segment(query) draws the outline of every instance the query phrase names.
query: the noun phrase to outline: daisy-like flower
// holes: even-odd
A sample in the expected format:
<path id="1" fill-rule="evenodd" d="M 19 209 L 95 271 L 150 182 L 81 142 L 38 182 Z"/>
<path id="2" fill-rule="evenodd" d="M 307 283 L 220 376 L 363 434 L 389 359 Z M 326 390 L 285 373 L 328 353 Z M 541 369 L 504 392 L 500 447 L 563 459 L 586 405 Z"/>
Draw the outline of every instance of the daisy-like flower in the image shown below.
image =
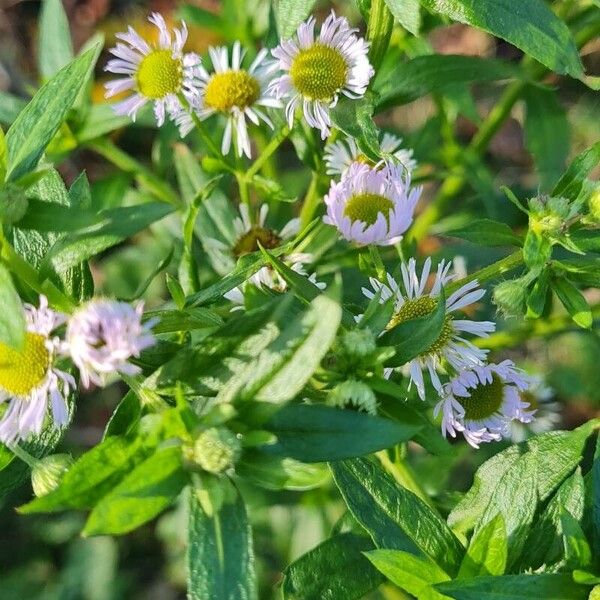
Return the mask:
<path id="1" fill-rule="evenodd" d="M 109 51 L 115 58 L 110 60 L 104 70 L 124 76 L 106 83 L 106 98 L 129 90 L 133 93 L 125 100 L 117 103 L 113 107 L 117 114 L 131 116 L 134 121 L 138 110 L 148 102 L 153 103 L 155 116 L 159 127 L 163 124 L 167 114 L 173 118 L 182 108 L 178 95 L 182 94 L 189 100 L 192 96 L 192 77 L 200 66 L 200 58 L 194 53 L 182 53 L 188 34 L 184 21 L 181 27 L 170 32 L 163 17 L 158 13 L 152 13 L 148 20 L 159 29 L 158 45 L 153 45 L 144 40 L 131 26 L 126 33 L 119 33 L 115 36 L 122 41 Z"/>
<path id="2" fill-rule="evenodd" d="M 52 336 L 53 331 L 64 322 L 64 316 L 51 310 L 45 297 L 41 295 L 38 308 L 28 304 L 24 305 L 27 327 L 23 348 L 18 350 L 0 343 L 0 411 L 4 410 L 0 418 L 0 441 L 8 445 L 12 445 L 42 431 L 47 416 L 50 412 L 52 427 L 61 428 L 68 423 L 68 408 L 66 399 L 70 391 L 76 384 L 71 375 L 54 367 L 55 359 L 63 353 L 63 346 L 59 339 Z"/>
<path id="3" fill-rule="evenodd" d="M 486 292 L 478 287 L 477 281 L 471 281 L 446 297 L 446 313 L 444 323 L 438 337 L 426 351 L 408 363 L 406 368 L 412 384 L 414 384 L 421 399 L 425 400 L 425 389 L 424 372 L 428 373 L 433 386 L 441 396 L 443 392 L 443 386 L 437 371 L 445 372 L 447 365 L 456 371 L 483 365 L 488 351 L 480 349 L 463 337 L 464 333 L 484 337 L 495 330 L 495 323 L 487 321 L 476 321 L 456 318 L 455 313 L 479 301 Z M 407 263 L 401 264 L 402 286 L 391 275 L 387 274 L 387 284 L 371 277 L 372 290 L 363 287 L 363 294 L 371 300 L 380 291 L 380 302 L 384 304 L 389 298 L 394 298 L 395 312 L 387 328 L 388 330 L 404 322 L 429 315 L 436 309 L 440 292 L 456 276 L 450 273 L 452 262 L 441 261 L 438 266 L 433 285 L 426 291 L 432 264 L 430 257 L 425 261 L 420 277 L 417 273 L 415 258 L 411 258 Z"/>
<path id="4" fill-rule="evenodd" d="M 410 188 L 410 174 L 405 173 L 403 166 L 388 164 L 380 168 L 373 168 L 366 164 L 355 162 L 350 167 L 340 182 L 332 181 L 329 191 L 324 200 L 327 207 L 327 213 L 322 220 L 326 223 L 335 226 L 339 231 L 343 238 L 361 245 L 375 244 L 380 245 L 391 245 L 401 240 L 403 234 L 412 223 L 414 211 L 423 188 Z"/>
<path id="5" fill-rule="evenodd" d="M 346 138 L 329 144 L 325 147 L 324 160 L 327 168 L 326 173 L 330 175 L 344 175 L 355 162 L 368 164 L 370 166 L 375 166 L 360 150 L 355 139 L 347 136 Z M 410 174 L 417 167 L 417 162 L 413 158 L 413 149 L 402 148 L 402 139 L 392 134 L 385 132 L 381 138 L 380 145 L 381 153 L 391 155 L 394 161 L 403 166 L 406 173 Z"/>
<path id="6" fill-rule="evenodd" d="M 522 398 L 522 394 L 528 390 L 531 381 L 524 372 L 516 367 L 512 361 L 506 360 L 499 364 L 480 365 L 461 372 L 444 387 L 444 396 L 435 407 L 434 415 L 442 415 L 442 434 L 456 437 L 457 432 L 462 433 L 468 443 L 475 448 L 486 442 L 499 441 L 510 434 L 510 424 L 514 421 L 528 423 L 532 421 L 535 411 L 529 410 L 531 405 Z"/>
<path id="7" fill-rule="evenodd" d="M 227 47 L 208 48 L 214 71 L 210 73 L 201 66 L 196 69 L 192 83 L 194 91 L 190 98 L 192 110 L 203 120 L 216 113 L 224 115 L 227 119 L 222 142 L 222 153 L 228 155 L 233 137 L 239 157 L 243 154 L 251 158 L 250 139 L 248 135 L 246 118 L 257 126 L 262 121 L 273 129 L 273 124 L 263 109 L 268 107 L 281 108 L 281 102 L 266 93 L 267 85 L 270 79 L 270 64 L 265 61 L 268 51 L 263 48 L 247 70 L 242 67 L 245 52 L 241 48 L 240 43 L 236 41 L 231 52 L 231 65 Z M 192 121 L 188 113 L 182 110 L 175 119 L 179 126 L 181 135 L 186 135 L 192 128 Z"/>
<path id="8" fill-rule="evenodd" d="M 296 218 L 291 219 L 281 230 L 277 231 L 266 225 L 269 207 L 265 204 L 261 205 L 256 223 L 252 218 L 247 204 L 241 204 L 239 208 L 240 216 L 234 220 L 234 227 L 236 238 L 232 245 L 228 245 L 218 240 L 211 239 L 205 245 L 209 254 L 213 254 L 216 263 L 224 264 L 228 270 L 232 269 L 239 258 L 243 256 L 260 250 L 259 245 L 268 250 L 274 249 L 296 236 L 300 228 L 300 220 Z M 245 301 L 243 292 L 246 285 L 253 285 L 259 287 L 263 287 L 279 292 L 287 290 L 287 284 L 277 271 L 268 266 L 264 266 L 247 280 L 243 286 L 237 287 L 226 293 L 225 297 L 236 304 L 242 305 Z M 312 256 L 306 253 L 294 253 L 281 257 L 291 269 L 302 275 L 307 276 L 309 280 L 322 289 L 325 284 L 317 282 L 314 274 L 308 276 L 304 266 L 312 261 Z"/>
<path id="9" fill-rule="evenodd" d="M 511 438 L 514 442 L 519 442 L 524 440 L 528 437 L 528 433 L 537 434 L 555 429 L 561 423 L 561 404 L 555 400 L 555 395 L 553 389 L 544 383 L 544 379 L 538 375 L 529 375 L 529 389 L 525 390 L 520 393 L 522 402 L 528 402 L 530 410 L 535 410 L 535 420 L 524 424 L 518 421 L 512 421 Z"/>
<path id="10" fill-rule="evenodd" d="M 287 99 L 286 113 L 289 125 L 293 125 L 296 108 L 301 106 L 306 120 L 309 125 L 320 130 L 323 140 L 328 136 L 331 123 L 329 109 L 335 106 L 341 94 L 356 99 L 364 95 L 374 71 L 368 59 L 368 43 L 357 35 L 357 30 L 351 28 L 346 18 L 336 16 L 333 10 L 322 25 L 318 36 L 315 35 L 315 20 L 312 16 L 298 27 L 295 38 L 284 40 L 271 53 L 277 59 L 279 69 L 284 73 L 269 84 L 269 90 L 277 99 Z"/>
<path id="11" fill-rule="evenodd" d="M 139 356 L 141 351 L 155 344 L 156 340 L 150 329 L 158 322 L 151 319 L 143 324 L 142 320 L 144 304 L 140 302 L 134 307 L 127 303 L 103 299 L 90 301 L 75 312 L 68 321 L 66 339 L 72 360 L 79 369 L 83 385 L 87 387 L 92 382 L 97 385 L 103 385 L 110 374 L 120 373 L 133 376 L 139 372 L 139 368 L 129 362 L 130 358 Z"/>

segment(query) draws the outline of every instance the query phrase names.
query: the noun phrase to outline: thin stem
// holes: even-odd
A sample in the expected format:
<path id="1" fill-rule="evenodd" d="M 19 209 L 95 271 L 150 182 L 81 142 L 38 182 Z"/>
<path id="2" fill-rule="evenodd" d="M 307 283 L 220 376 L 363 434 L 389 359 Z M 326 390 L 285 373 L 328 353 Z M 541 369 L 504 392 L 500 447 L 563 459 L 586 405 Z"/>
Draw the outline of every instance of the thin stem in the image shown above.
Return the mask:
<path id="1" fill-rule="evenodd" d="M 301 228 L 302 229 L 308 225 L 312 220 L 320 200 L 319 187 L 319 173 L 313 170 L 312 174 L 310 184 L 303 202 L 300 214 Z"/>
<path id="2" fill-rule="evenodd" d="M 8 448 L 19 458 L 24 462 L 31 468 L 33 469 L 39 461 L 39 460 L 31 455 L 17 444 Z"/>
<path id="3" fill-rule="evenodd" d="M 258 173 L 269 159 L 289 135 L 291 130 L 288 125 L 285 125 L 271 140 L 265 147 L 260 155 L 249 168 L 246 172 L 246 179 L 249 180 Z"/>
<path id="4" fill-rule="evenodd" d="M 220 150 L 207 132 L 203 122 L 192 108 L 184 94 L 178 94 L 178 98 L 184 108 L 190 116 L 193 122 L 195 127 L 204 143 L 208 148 L 212 155 L 217 158 L 222 158 L 222 154 Z"/>
<path id="5" fill-rule="evenodd" d="M 240 196 L 240 201 L 245 204 L 249 204 L 249 200 L 248 179 L 239 171 L 235 171 L 236 182 L 237 180 Z"/>

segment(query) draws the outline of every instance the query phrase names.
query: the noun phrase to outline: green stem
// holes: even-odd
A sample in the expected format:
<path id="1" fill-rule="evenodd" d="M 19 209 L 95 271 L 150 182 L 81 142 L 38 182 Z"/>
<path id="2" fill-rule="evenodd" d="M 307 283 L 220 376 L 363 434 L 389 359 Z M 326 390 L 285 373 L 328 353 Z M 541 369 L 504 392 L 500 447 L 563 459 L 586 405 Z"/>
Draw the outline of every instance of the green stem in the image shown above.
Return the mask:
<path id="1" fill-rule="evenodd" d="M 222 153 L 208 133 L 203 122 L 192 108 L 187 99 L 182 93 L 178 94 L 178 98 L 182 105 L 190 116 L 203 142 L 207 147 L 212 155 L 216 158 L 222 158 Z"/>
<path id="2" fill-rule="evenodd" d="M 369 58 L 372 65 L 377 72 L 384 57 L 389 44 L 393 27 L 393 17 L 388 8 L 385 0 L 372 0 L 367 29 L 367 39 L 370 43 Z"/>
<path id="3" fill-rule="evenodd" d="M 246 173 L 246 179 L 249 180 L 258 173 L 269 159 L 289 135 L 291 130 L 287 124 L 281 130 L 280 129 L 265 147 L 260 155 L 249 168 Z"/>
<path id="4" fill-rule="evenodd" d="M 248 180 L 240 171 L 236 171 L 235 174 L 236 180 L 238 184 L 239 191 L 240 197 L 240 201 L 245 204 L 249 204 L 249 199 Z"/>
<path id="5" fill-rule="evenodd" d="M 315 212 L 319 204 L 320 199 L 319 188 L 319 173 L 313 170 L 312 174 L 310 184 L 303 202 L 300 214 L 301 229 L 304 229 L 312 220 Z"/>
<path id="6" fill-rule="evenodd" d="M 464 285 L 475 280 L 481 285 L 489 281 L 496 279 L 500 276 L 514 269 L 523 264 L 523 254 L 521 249 L 505 257 L 496 262 L 473 273 L 459 280 L 453 282 L 446 286 L 445 290 L 447 295 L 449 295 Z"/>
<path id="7" fill-rule="evenodd" d="M 39 461 L 39 460 L 31 455 L 17 444 L 9 447 L 11 451 L 31 468 L 33 469 Z"/>

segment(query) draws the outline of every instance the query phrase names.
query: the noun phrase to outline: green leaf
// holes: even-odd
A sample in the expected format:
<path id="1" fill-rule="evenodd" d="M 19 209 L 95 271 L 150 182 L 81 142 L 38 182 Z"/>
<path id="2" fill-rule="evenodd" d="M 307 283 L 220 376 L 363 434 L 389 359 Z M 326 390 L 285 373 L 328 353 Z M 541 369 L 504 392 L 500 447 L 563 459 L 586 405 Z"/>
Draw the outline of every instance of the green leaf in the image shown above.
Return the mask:
<path id="1" fill-rule="evenodd" d="M 568 510 L 563 509 L 560 516 L 564 546 L 564 552 L 567 569 L 586 568 L 592 565 L 592 553 L 587 540 L 578 521 L 570 514 Z"/>
<path id="2" fill-rule="evenodd" d="M 523 243 L 522 239 L 514 233 L 510 227 L 504 223 L 487 219 L 474 219 L 469 222 L 467 226 L 443 232 L 445 236 L 461 238 L 477 245 L 493 247 L 498 246 L 515 246 L 520 247 Z"/>
<path id="3" fill-rule="evenodd" d="M 94 104 L 90 106 L 81 125 L 78 126 L 74 132 L 75 138 L 80 145 L 100 137 L 118 129 L 132 124 L 130 116 L 122 116 L 116 115 L 112 104 L 104 103 L 106 104 Z M 136 124 L 140 125 L 144 123 L 144 117 L 148 111 L 149 105 L 142 107 L 136 116 Z"/>
<path id="4" fill-rule="evenodd" d="M 553 190 L 552 195 L 556 197 L 564 197 L 571 200 L 576 200 L 581 191 L 587 176 L 596 166 L 600 161 L 600 142 L 598 142 L 577 156 L 570 165 Z"/>
<path id="5" fill-rule="evenodd" d="M 68 21 L 63 5 L 62 0 L 43 0 L 39 24 L 39 38 L 38 53 L 39 71 L 44 80 L 51 77 L 71 61 L 74 57 Z"/>
<path id="6" fill-rule="evenodd" d="M 445 597 L 435 591 L 431 586 L 435 584 L 450 580 L 450 578 L 443 570 L 430 560 L 417 557 L 409 553 L 397 550 L 371 550 L 364 554 L 378 570 L 382 573 L 393 583 L 420 600 L 440 600 Z"/>
<path id="7" fill-rule="evenodd" d="M 418 37 L 421 23 L 420 8 L 420 4 L 418 0 L 385 0 L 390 11 L 397 21 L 408 31 Z"/>
<path id="8" fill-rule="evenodd" d="M 0 306 L 3 308 L 0 312 L 0 344 L 4 344 L 13 348 L 18 349 L 22 347 L 24 342 L 26 329 L 25 314 L 20 298 L 14 287 L 12 280 L 9 273 L 5 267 L 0 262 Z"/>
<path id="9" fill-rule="evenodd" d="M 122 534 L 133 530 L 157 516 L 172 504 L 188 481 L 188 474 L 183 470 L 181 446 L 172 446 L 159 449 L 127 475 L 112 491 L 102 498 L 92 511 L 83 530 L 84 535 Z"/>
<path id="10" fill-rule="evenodd" d="M 542 0 L 530 0 L 525 4 L 515 4 L 513 0 L 421 0 L 422 4 L 431 11 L 439 13 L 459 22 L 479 28 L 507 41 L 555 72 L 570 75 L 575 78 L 581 78 L 584 73 L 577 49 L 568 27 L 554 14 Z"/>
<path id="11" fill-rule="evenodd" d="M 426 351 L 434 344 L 441 334 L 446 315 L 446 301 L 442 290 L 438 297 L 438 304 L 434 311 L 430 314 L 400 323 L 385 332 L 380 338 L 382 345 L 394 346 L 395 354 L 385 365 L 390 366 L 398 366 L 406 363 Z"/>
<path id="12" fill-rule="evenodd" d="M 527 86 L 525 93 L 526 113 L 524 126 L 526 147 L 533 157 L 537 172 L 539 176 L 541 192 L 549 192 L 558 180 L 559 174 L 563 172 L 566 159 L 569 153 L 569 125 L 565 111 L 559 102 L 555 91 L 532 86 Z"/>
<path id="13" fill-rule="evenodd" d="M 589 589 L 585 587 L 574 583 L 569 574 L 523 574 L 519 575 L 506 575 L 499 577 L 478 577 L 467 580 L 459 580 L 437 584 L 436 589 L 450 597 L 459 600 L 531 600 L 535 599 L 570 600 L 587 600 Z"/>
<path id="14" fill-rule="evenodd" d="M 92 48 L 77 58 L 61 70 L 39 90 L 13 123 L 6 136 L 8 148 L 8 179 L 13 181 L 34 169 L 48 144 L 63 123 L 70 109 L 92 72 L 96 49 Z"/>
<path id="15" fill-rule="evenodd" d="M 383 468 L 380 462 L 374 458 L 359 458 L 331 464 L 334 479 L 349 509 L 360 524 L 369 532 L 377 547 L 381 548 L 402 550 L 418 556 L 426 555 L 451 576 L 457 573 L 464 549 L 443 519 L 414 494 L 398 484 Z"/>
<path id="16" fill-rule="evenodd" d="M 282 587 L 284 598 L 290 600 L 359 600 L 384 582 L 384 578 L 362 554 L 373 549 L 373 545 L 369 537 L 348 533 L 343 533 L 332 537 L 302 556 L 285 569 Z"/>
<path id="17" fill-rule="evenodd" d="M 332 461 L 361 456 L 394 446 L 395 444 L 409 440 L 423 427 L 423 423 L 416 419 L 412 422 L 398 422 L 358 412 L 319 405 L 286 405 L 263 427 L 277 435 L 277 443 L 263 448 L 265 452 L 288 456 L 304 462 Z"/>
<path id="18" fill-rule="evenodd" d="M 153 328 L 154 333 L 169 333 L 183 331 L 190 331 L 200 329 L 212 328 L 223 324 L 223 319 L 216 313 L 208 309 L 201 307 L 196 307 L 183 310 L 165 310 L 149 311 L 144 314 L 145 320 L 156 319 L 160 320 Z"/>
<path id="19" fill-rule="evenodd" d="M 196 6 L 188 4 L 184 4 L 178 8 L 178 15 L 181 20 L 185 20 L 187 23 L 218 32 L 220 35 L 226 33 L 226 26 L 220 16 L 214 13 Z"/>
<path id="20" fill-rule="evenodd" d="M 316 0 L 274 0 L 273 4 L 277 26 L 280 36 L 283 40 L 291 38 L 296 31 L 297 27 L 309 16 L 315 4 Z"/>
<path id="21" fill-rule="evenodd" d="M 63 237 L 56 242 L 46 255 L 40 269 L 43 274 L 50 270 L 63 271 L 88 259 L 136 234 L 155 222 L 172 213 L 173 207 L 161 202 L 150 202 L 144 204 L 107 210 L 100 214 L 98 223 Z"/>
<path id="22" fill-rule="evenodd" d="M 505 571 L 507 560 L 507 539 L 505 521 L 499 512 L 495 517 L 473 535 L 459 571 L 458 578 L 469 578 L 484 575 L 502 575 Z"/>
<path id="23" fill-rule="evenodd" d="M 575 323 L 581 327 L 587 329 L 591 328 L 593 321 L 593 317 L 590 306 L 583 295 L 569 280 L 564 277 L 559 277 L 552 280 L 552 288 L 556 293 L 561 302 Z"/>
<path id="24" fill-rule="evenodd" d="M 27 104 L 27 102 L 23 99 L 6 92 L 0 91 L 0 123 L 10 125 L 17 117 L 20 112 L 24 109 Z"/>
<path id="25" fill-rule="evenodd" d="M 531 269 L 538 268 L 543 268 L 550 259 L 552 252 L 552 245 L 549 239 L 534 227 L 530 226 L 527 232 L 523 246 L 523 255 L 525 264 Z"/>
<path id="26" fill-rule="evenodd" d="M 375 81 L 375 90 L 378 95 L 377 112 L 391 106 L 409 103 L 430 93 L 442 90 L 448 86 L 465 85 L 470 83 L 511 79 L 520 74 L 518 69 L 508 63 L 500 60 L 458 55 L 438 55 L 434 54 L 417 57 L 405 62 L 400 62 L 382 78 Z"/>
<path id="27" fill-rule="evenodd" d="M 545 501 L 560 484 L 576 467 L 581 459 L 581 454 L 587 439 L 596 425 L 591 421 L 582 427 L 570 432 L 558 431 L 542 434 L 516 445 L 511 446 L 485 462 L 476 472 L 473 485 L 449 515 L 448 521 L 451 527 L 459 531 L 466 531 L 472 528 L 482 517 L 490 505 L 494 504 L 500 481 L 506 476 L 510 477 L 519 462 L 523 461 L 530 452 L 535 453 L 534 463 L 539 474 L 536 478 L 537 495 L 540 502 Z M 495 511 L 488 520 L 492 519 L 498 511 Z"/>
<path id="28" fill-rule="evenodd" d="M 58 488 L 49 494 L 33 500 L 19 509 L 21 513 L 26 514 L 40 512 L 50 512 L 70 508 L 83 509 L 92 507 L 122 480 L 146 454 L 138 442 L 131 442 L 119 437 L 109 437 L 80 457 L 64 476 Z"/>
<path id="29" fill-rule="evenodd" d="M 137 426 L 141 417 L 142 409 L 141 404 L 139 399 L 133 391 L 129 390 L 119 403 L 111 416 L 105 428 L 103 440 L 113 436 L 125 436 L 131 433 Z"/>
<path id="30" fill-rule="evenodd" d="M 527 318 L 537 319 L 542 315 L 548 300 L 548 292 L 550 280 L 550 269 L 544 269 L 536 279 L 532 288 L 526 299 L 527 311 Z"/>
<path id="31" fill-rule="evenodd" d="M 288 457 L 273 456 L 254 449 L 244 453 L 242 458 L 236 465 L 236 473 L 254 484 L 269 490 L 294 490 L 299 491 L 312 489 L 323 485 L 330 479 L 330 473 L 324 465 L 318 464 L 306 464 Z"/>
<path id="32" fill-rule="evenodd" d="M 359 100 L 342 97 L 337 104 L 330 112 L 331 118 L 334 125 L 345 133 L 346 135 L 355 139 L 359 147 L 366 156 L 372 160 L 379 161 L 381 157 L 381 151 L 379 141 L 379 132 L 372 118 L 374 107 L 371 99 L 368 95 Z"/>
<path id="33" fill-rule="evenodd" d="M 252 537 L 252 531 L 247 517 L 245 505 L 238 492 L 233 502 L 224 502 L 219 511 L 212 515 L 207 515 L 201 506 L 193 489 L 190 494 L 190 515 L 189 519 L 187 560 L 188 570 L 188 600 L 255 600 L 257 595 Z"/>

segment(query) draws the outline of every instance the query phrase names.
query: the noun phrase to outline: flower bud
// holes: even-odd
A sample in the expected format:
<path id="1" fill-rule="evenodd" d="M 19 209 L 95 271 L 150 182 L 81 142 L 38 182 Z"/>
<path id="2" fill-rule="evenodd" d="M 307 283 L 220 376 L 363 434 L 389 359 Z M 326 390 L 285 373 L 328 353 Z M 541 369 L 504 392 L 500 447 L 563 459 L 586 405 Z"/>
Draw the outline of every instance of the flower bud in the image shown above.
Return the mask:
<path id="1" fill-rule="evenodd" d="M 71 456 L 67 454 L 50 455 L 39 460 L 32 469 L 31 478 L 32 487 L 35 495 L 38 497 L 48 494 L 57 488 L 62 478 L 74 462 Z"/>
<path id="2" fill-rule="evenodd" d="M 211 428 L 202 432 L 196 439 L 193 446 L 184 451 L 186 459 L 209 473 L 218 474 L 233 466 L 239 460 L 241 453 L 241 442 L 235 434 L 226 428 Z"/>
<path id="3" fill-rule="evenodd" d="M 345 332 L 341 339 L 341 343 L 344 350 L 349 356 L 361 358 L 375 351 L 376 347 L 376 342 L 374 334 L 367 328 L 365 329 L 356 329 Z"/>
<path id="4" fill-rule="evenodd" d="M 361 381 L 353 380 L 349 380 L 339 384 L 328 393 L 327 404 L 340 408 L 352 407 L 373 415 L 377 414 L 377 402 L 375 394 L 368 385 Z"/>

